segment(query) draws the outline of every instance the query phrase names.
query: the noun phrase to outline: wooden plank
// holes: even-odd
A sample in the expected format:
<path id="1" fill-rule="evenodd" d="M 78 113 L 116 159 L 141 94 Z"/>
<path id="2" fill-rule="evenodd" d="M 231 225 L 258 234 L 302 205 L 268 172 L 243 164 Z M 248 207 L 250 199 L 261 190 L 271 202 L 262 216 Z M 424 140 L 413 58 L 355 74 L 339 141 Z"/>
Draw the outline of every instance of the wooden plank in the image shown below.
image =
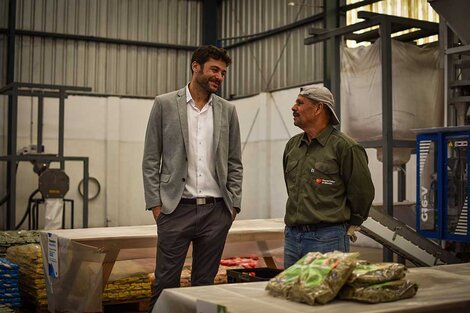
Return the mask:
<path id="1" fill-rule="evenodd" d="M 134 299 L 110 301 L 103 302 L 103 313 L 120 312 L 146 312 L 148 308 L 150 300 L 148 297 L 143 299 Z"/>

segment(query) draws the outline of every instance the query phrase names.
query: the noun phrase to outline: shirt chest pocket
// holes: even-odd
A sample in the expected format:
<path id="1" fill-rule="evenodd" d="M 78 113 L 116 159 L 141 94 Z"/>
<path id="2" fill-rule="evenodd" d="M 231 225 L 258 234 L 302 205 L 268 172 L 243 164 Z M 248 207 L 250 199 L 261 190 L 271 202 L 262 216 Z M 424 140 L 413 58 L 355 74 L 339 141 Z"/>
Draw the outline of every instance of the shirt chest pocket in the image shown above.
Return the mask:
<path id="1" fill-rule="evenodd" d="M 328 160 L 326 161 L 319 161 L 315 163 L 314 168 L 315 170 L 313 176 L 312 186 L 319 202 L 322 203 L 326 203 L 330 202 L 332 198 L 339 193 L 342 186 L 341 179 L 339 175 L 339 168 L 335 160 Z"/>
<path id="2" fill-rule="evenodd" d="M 320 161 L 316 162 L 314 168 L 318 175 L 330 178 L 337 177 L 339 173 L 339 168 L 337 162 L 334 160 L 328 160 L 326 161 Z"/>

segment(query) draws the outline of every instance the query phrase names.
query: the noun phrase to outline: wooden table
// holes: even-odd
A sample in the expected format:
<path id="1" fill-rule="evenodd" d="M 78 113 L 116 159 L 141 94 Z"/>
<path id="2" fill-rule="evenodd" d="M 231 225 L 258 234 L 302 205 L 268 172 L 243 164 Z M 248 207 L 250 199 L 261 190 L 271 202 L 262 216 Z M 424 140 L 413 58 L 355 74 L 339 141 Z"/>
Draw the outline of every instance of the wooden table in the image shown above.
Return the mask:
<path id="1" fill-rule="evenodd" d="M 44 266 L 46 270 L 46 284 L 50 311 L 91 312 L 101 312 L 101 295 L 116 260 L 149 257 L 154 257 L 157 237 L 157 232 L 155 224 L 145 226 L 136 226 L 58 230 L 41 232 L 41 244 L 44 258 Z M 245 243 L 255 243 L 258 251 L 258 255 L 263 256 L 268 266 L 273 266 L 272 254 L 273 248 L 282 248 L 283 240 L 284 223 L 282 219 L 257 219 L 255 220 L 236 220 L 230 229 L 227 240 L 226 249 L 232 244 Z M 56 235 L 58 242 L 59 277 L 55 278 L 47 275 L 47 270 L 49 261 L 48 248 L 48 234 Z M 223 256 L 229 256 L 226 252 Z"/>

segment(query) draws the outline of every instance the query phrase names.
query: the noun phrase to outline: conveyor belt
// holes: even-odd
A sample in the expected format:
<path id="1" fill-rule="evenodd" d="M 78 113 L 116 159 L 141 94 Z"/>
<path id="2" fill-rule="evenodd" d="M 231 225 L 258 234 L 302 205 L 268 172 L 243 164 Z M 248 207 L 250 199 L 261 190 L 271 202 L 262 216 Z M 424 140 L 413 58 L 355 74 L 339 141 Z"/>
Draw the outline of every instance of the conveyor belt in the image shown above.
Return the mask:
<path id="1" fill-rule="evenodd" d="M 361 233 L 371 238 L 400 255 L 409 260 L 417 266 L 431 266 L 441 264 L 453 264 L 462 262 L 458 257 L 440 247 L 438 244 L 418 234 L 410 227 L 394 218 L 384 214 L 373 208 L 371 208 L 368 219 L 361 225 Z"/>

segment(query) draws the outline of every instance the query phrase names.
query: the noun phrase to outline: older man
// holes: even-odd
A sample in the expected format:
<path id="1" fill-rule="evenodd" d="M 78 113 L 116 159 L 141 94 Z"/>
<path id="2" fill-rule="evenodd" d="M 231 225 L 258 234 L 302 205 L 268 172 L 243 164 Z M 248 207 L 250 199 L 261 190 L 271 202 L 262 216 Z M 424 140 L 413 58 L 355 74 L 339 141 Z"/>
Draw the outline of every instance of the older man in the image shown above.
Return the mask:
<path id="1" fill-rule="evenodd" d="M 291 138 L 286 145 L 283 158 L 284 176 L 288 194 L 285 218 L 285 240 L 284 263 L 286 269 L 310 251 L 329 252 L 335 250 L 349 252 L 349 234 L 353 234 L 354 230 L 366 219 L 374 196 L 374 188 L 368 166 L 368 159 L 364 148 L 345 134 L 332 127 L 340 122 L 335 112 L 333 94 L 324 86 L 310 86 L 302 88 L 292 108 L 294 124 L 304 131 Z"/>

